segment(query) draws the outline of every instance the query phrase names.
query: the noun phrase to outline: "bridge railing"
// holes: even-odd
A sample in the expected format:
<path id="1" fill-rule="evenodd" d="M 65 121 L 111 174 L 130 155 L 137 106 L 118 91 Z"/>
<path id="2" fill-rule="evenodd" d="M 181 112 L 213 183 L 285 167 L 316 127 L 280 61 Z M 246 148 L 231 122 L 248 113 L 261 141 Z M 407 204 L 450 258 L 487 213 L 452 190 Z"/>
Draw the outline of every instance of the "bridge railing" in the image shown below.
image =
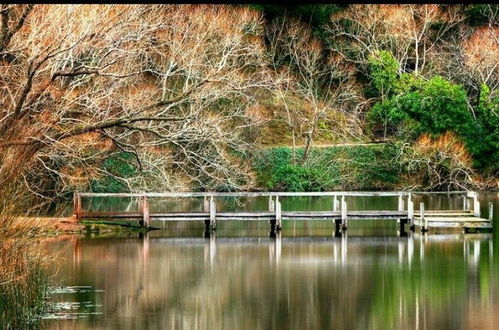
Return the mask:
<path id="1" fill-rule="evenodd" d="M 83 197 L 92 198 L 99 197 L 122 198 L 139 198 L 139 210 L 136 211 L 142 215 L 142 224 L 148 225 L 150 218 L 149 202 L 147 198 L 205 198 L 203 210 L 209 215 L 210 222 L 214 225 L 216 216 L 216 205 L 214 199 L 218 197 L 269 197 L 269 203 L 268 211 L 275 213 L 276 226 L 281 227 L 282 212 L 281 205 L 279 198 L 286 197 L 333 197 L 332 211 L 341 213 L 341 226 L 346 228 L 348 219 L 346 197 L 398 197 L 398 205 L 397 210 L 399 213 L 406 212 L 406 217 L 412 224 L 414 217 L 414 204 L 412 200 L 412 195 L 432 195 L 436 194 L 445 195 L 463 195 L 463 210 L 470 210 L 469 198 L 473 203 L 473 208 L 475 216 L 479 217 L 480 213 L 480 204 L 478 201 L 478 194 L 473 191 L 426 192 L 410 191 L 382 191 L 370 192 L 348 191 L 330 191 L 328 192 L 165 192 L 161 193 L 153 192 L 111 193 L 76 192 L 74 198 L 74 207 L 76 219 L 80 219 L 83 213 L 82 200 Z M 424 209 L 424 206 L 420 207 L 420 213 Z M 408 204 L 406 209 L 404 198 Z"/>

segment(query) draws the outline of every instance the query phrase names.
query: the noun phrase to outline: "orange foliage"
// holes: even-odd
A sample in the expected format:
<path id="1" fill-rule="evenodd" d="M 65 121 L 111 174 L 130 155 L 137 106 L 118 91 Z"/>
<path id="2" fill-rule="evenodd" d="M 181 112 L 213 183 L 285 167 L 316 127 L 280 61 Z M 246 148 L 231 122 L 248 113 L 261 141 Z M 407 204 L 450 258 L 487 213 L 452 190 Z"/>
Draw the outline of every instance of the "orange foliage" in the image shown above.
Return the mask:
<path id="1" fill-rule="evenodd" d="M 492 27 L 484 26 L 486 27 L 481 27 L 476 30 L 471 37 L 463 42 L 463 46 L 466 56 L 465 64 L 471 68 L 478 68 L 486 66 L 493 67 L 497 67 L 497 62 L 499 58 L 499 27 Z"/>
<path id="2" fill-rule="evenodd" d="M 471 167 L 472 165 L 472 158 L 471 156 L 462 142 L 454 133 L 448 131 L 434 139 L 427 135 L 422 135 L 417 141 L 415 147 L 418 151 L 424 155 L 431 155 L 438 153 L 441 155 L 466 166 Z"/>

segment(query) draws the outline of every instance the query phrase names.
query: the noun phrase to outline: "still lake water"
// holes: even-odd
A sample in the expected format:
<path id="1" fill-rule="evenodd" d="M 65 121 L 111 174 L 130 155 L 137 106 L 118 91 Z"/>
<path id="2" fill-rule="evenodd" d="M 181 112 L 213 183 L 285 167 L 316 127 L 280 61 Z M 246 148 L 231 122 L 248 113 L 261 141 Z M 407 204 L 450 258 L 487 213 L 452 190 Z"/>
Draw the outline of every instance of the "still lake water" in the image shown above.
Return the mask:
<path id="1" fill-rule="evenodd" d="M 47 253 L 57 255 L 57 259 L 47 271 L 59 286 L 54 288 L 50 299 L 58 308 L 42 322 L 42 329 L 361 329 L 494 329 L 499 327 L 499 231 L 496 225 L 493 233 L 479 234 L 448 233 L 424 235 L 411 233 L 406 237 L 398 236 L 396 223 L 388 221 L 350 222 L 346 235 L 334 237 L 332 223 L 327 221 L 307 222 L 283 221 L 283 232 L 275 238 L 269 237 L 269 225 L 265 223 L 219 223 L 215 237 L 204 238 L 204 225 L 200 223 L 152 223 L 161 229 L 145 235 L 133 234 L 93 235 L 89 236 L 67 235 L 46 243 Z M 284 210 L 299 209 L 327 210 L 331 207 L 331 198 L 286 198 L 282 200 Z M 349 210 L 396 208 L 396 199 L 357 198 L 348 200 Z M 231 199 L 219 204 L 219 209 L 266 209 L 266 200 L 241 200 L 237 203 Z M 448 197 L 432 197 L 425 200 L 428 208 L 462 208 L 462 200 Z M 482 217 L 488 217 L 488 201 L 494 202 L 495 224 L 499 218 L 499 194 L 481 194 Z M 93 201 L 86 206 L 102 210 L 118 207 L 115 201 Z M 188 205 L 175 205 L 179 209 L 202 207 L 198 200 Z M 152 210 L 171 206 L 158 201 Z"/>

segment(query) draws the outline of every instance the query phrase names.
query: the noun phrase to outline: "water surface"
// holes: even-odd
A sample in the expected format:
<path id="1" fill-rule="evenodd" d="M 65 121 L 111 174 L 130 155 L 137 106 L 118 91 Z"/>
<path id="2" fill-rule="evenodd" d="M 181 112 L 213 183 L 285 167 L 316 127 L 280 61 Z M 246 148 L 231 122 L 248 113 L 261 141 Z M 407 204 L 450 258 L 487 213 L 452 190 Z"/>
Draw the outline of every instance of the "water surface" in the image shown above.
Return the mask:
<path id="1" fill-rule="evenodd" d="M 332 222 L 324 221 L 308 222 L 284 222 L 282 234 L 269 238 L 269 225 L 264 223 L 219 223 L 216 234 L 205 239 L 203 223 L 179 223 L 153 224 L 163 229 L 146 235 L 126 234 L 103 237 L 98 235 L 63 237 L 47 245 L 48 253 L 59 255 L 56 263 L 46 271 L 52 273 L 60 286 L 54 288 L 50 298 L 57 308 L 43 320 L 43 329 L 326 329 L 334 328 L 347 329 L 470 329 L 493 329 L 499 322 L 499 243 L 496 232 L 485 234 L 446 233 L 430 235 L 410 234 L 400 238 L 395 222 L 349 222 L 350 227 L 345 235 L 335 238 Z M 331 199 L 306 198 L 283 201 L 283 209 L 306 209 L 323 210 L 331 207 Z M 349 209 L 397 208 L 396 199 L 390 201 L 365 198 L 350 201 Z M 228 201 L 219 203 L 220 209 L 266 208 L 266 200 L 254 201 Z M 455 198 L 433 197 L 425 202 L 434 206 L 458 208 L 461 201 Z M 499 206 L 497 194 L 481 195 L 482 215 L 488 217 L 488 201 L 495 202 L 495 220 Z M 116 207 L 116 203 L 101 201 L 92 206 L 97 208 Z M 187 206 L 173 203 L 179 210 Z"/>

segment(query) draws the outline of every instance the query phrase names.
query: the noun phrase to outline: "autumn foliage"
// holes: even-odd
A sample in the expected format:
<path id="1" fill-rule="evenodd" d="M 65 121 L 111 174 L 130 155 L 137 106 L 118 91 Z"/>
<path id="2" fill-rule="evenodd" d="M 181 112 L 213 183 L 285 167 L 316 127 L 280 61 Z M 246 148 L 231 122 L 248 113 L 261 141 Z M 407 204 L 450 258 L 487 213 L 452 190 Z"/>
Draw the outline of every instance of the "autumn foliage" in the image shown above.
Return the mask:
<path id="1" fill-rule="evenodd" d="M 286 144 L 293 149 L 293 164 L 305 164 L 315 144 L 355 143 L 380 140 L 413 144 L 421 134 L 438 135 L 450 130 L 462 141 L 473 160 L 471 169 L 492 177 L 497 174 L 497 164 L 483 156 L 495 152 L 498 74 L 497 57 L 497 16 L 493 6 L 485 6 L 480 24 L 470 24 L 470 11 L 467 5 L 358 5 L 331 7 L 318 13 L 331 13 L 309 24 L 305 18 L 287 11 L 269 16 L 264 6 L 216 5 L 23 5 L 1 4 L 0 39 L 0 186 L 24 186 L 28 193 L 49 203 L 53 198 L 64 198 L 76 189 L 171 190 L 243 190 L 259 188 L 253 170 L 254 153 L 263 145 Z M 123 173 L 118 166 L 107 166 L 121 162 L 135 170 Z M 305 148 L 300 158 L 294 150 L 301 146 Z"/>

